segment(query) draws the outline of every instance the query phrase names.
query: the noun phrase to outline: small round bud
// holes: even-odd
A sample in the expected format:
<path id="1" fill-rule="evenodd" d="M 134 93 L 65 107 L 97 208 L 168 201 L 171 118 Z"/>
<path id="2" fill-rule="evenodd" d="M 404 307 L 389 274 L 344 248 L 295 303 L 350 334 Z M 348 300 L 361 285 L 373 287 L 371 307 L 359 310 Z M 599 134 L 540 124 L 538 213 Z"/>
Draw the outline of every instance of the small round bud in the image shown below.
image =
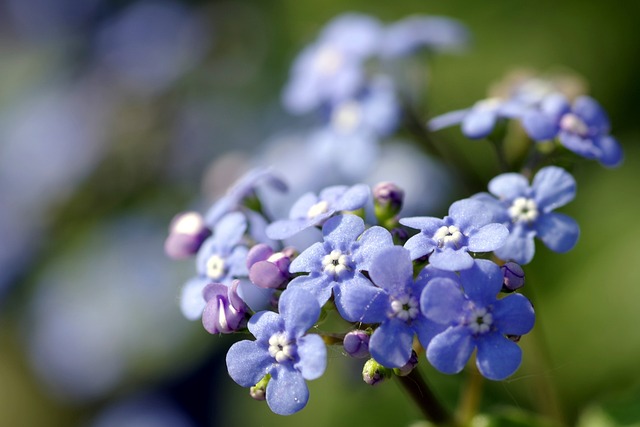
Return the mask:
<path id="1" fill-rule="evenodd" d="M 266 399 L 266 388 L 270 379 L 271 379 L 271 375 L 267 374 L 255 385 L 250 387 L 249 393 L 252 398 L 256 400 L 263 401 Z"/>
<path id="2" fill-rule="evenodd" d="M 343 340 L 343 344 L 345 352 L 350 356 L 356 358 L 360 358 L 369 357 L 369 345 L 370 335 L 366 331 L 360 330 L 355 330 L 346 334 Z"/>
<path id="3" fill-rule="evenodd" d="M 211 235 L 211 230 L 206 227 L 203 217 L 198 212 L 184 212 L 175 216 L 171 222 L 169 228 L 169 234 L 166 239 L 164 245 L 165 253 L 170 257 L 174 259 L 184 259 L 196 254 L 205 239 Z"/>
<path id="4" fill-rule="evenodd" d="M 418 364 L 418 357 L 417 353 L 413 350 L 412 349 L 412 353 L 409 359 L 405 365 L 399 368 L 394 368 L 394 373 L 399 376 L 404 376 L 409 375 Z"/>
<path id="5" fill-rule="evenodd" d="M 375 212 L 377 218 L 380 224 L 384 224 L 394 219 L 401 209 L 404 201 L 404 191 L 395 184 L 390 182 L 382 182 L 373 187 L 373 193 Z"/>
<path id="6" fill-rule="evenodd" d="M 364 382 L 368 384 L 373 386 L 378 384 L 386 379 L 391 378 L 393 370 L 383 366 L 373 359 L 369 359 L 365 364 L 363 368 L 362 374 Z"/>
<path id="7" fill-rule="evenodd" d="M 508 262 L 501 266 L 501 268 L 503 275 L 503 284 L 502 291 L 507 293 L 512 292 L 524 286 L 525 281 L 525 277 L 524 272 L 522 268 L 519 264 L 512 262 Z"/>
<path id="8" fill-rule="evenodd" d="M 295 251 L 289 247 L 280 252 L 274 252 L 272 248 L 265 244 L 257 244 L 251 248 L 247 256 L 247 267 L 249 270 L 249 279 L 257 286 L 263 288 L 275 289 L 280 287 L 290 279 L 289 266 L 294 255 Z"/>

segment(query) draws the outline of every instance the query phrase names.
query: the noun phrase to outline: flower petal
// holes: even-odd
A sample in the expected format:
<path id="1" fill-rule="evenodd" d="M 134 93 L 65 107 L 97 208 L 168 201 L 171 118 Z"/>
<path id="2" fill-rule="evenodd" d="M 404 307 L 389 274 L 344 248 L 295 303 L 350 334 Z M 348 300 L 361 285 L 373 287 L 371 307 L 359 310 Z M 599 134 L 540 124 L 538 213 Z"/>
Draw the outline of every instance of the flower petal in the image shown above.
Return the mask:
<path id="1" fill-rule="evenodd" d="M 568 203 L 575 197 L 576 191 L 576 182 L 572 175 L 560 167 L 552 166 L 548 166 L 539 170 L 536 174 L 533 180 L 532 185 L 535 195 L 535 201 L 539 210 L 545 212 L 549 212 Z"/>
<path id="2" fill-rule="evenodd" d="M 378 323 L 386 319 L 386 313 L 389 307 L 389 295 L 381 289 L 372 285 L 362 274 L 356 274 L 353 279 L 342 282 L 335 289 L 335 298 L 336 306 L 339 312 L 344 319 L 351 322 L 374 323 Z"/>
<path id="3" fill-rule="evenodd" d="M 245 215 L 240 212 L 233 212 L 223 216 L 218 222 L 214 230 L 213 238 L 218 242 L 224 242 L 224 245 L 230 247 L 238 243 L 244 234 L 247 228 L 247 223 Z"/>
<path id="4" fill-rule="evenodd" d="M 481 259 L 477 259 L 472 267 L 466 270 L 460 272 L 460 281 L 468 298 L 476 303 L 480 306 L 488 306 L 496 301 L 496 295 L 501 291 L 503 280 L 503 273 L 498 265 L 488 260 Z"/>
<path id="5" fill-rule="evenodd" d="M 305 407 L 309 398 L 309 391 L 302 374 L 291 366 L 280 364 L 268 384 L 266 390 L 266 398 L 269 408 L 275 413 L 281 415 L 289 415 L 299 411 Z"/>
<path id="6" fill-rule="evenodd" d="M 243 340 L 235 343 L 229 348 L 226 357 L 226 363 L 229 374 L 236 383 L 244 387 L 250 387 L 258 383 L 269 371 L 272 365 L 273 359 L 268 353 L 266 349 L 261 347 L 256 341 Z"/>
<path id="7" fill-rule="evenodd" d="M 328 301 L 331 296 L 331 292 L 336 282 L 332 281 L 329 277 L 324 274 L 317 274 L 313 273 L 306 276 L 299 276 L 295 278 L 288 284 L 287 289 L 298 287 L 306 290 L 316 297 L 318 303 L 321 307 Z"/>
<path id="8" fill-rule="evenodd" d="M 489 191 L 494 195 L 503 200 L 508 200 L 510 201 L 518 197 L 526 196 L 529 188 L 529 182 L 523 175 L 516 173 L 505 173 L 495 177 L 489 182 L 488 187 Z"/>
<path id="9" fill-rule="evenodd" d="M 420 232 L 409 239 L 405 243 L 404 248 L 409 250 L 411 259 L 414 260 L 426 255 L 432 252 L 436 247 L 434 240 L 429 236 L 423 232 Z"/>
<path id="10" fill-rule="evenodd" d="M 515 343 L 506 338 L 499 333 L 490 333 L 482 336 L 477 342 L 478 349 L 477 354 L 476 364 L 481 374 L 489 379 L 496 380 L 502 380 L 513 374 L 517 370 L 520 365 L 522 357 L 522 352 L 519 346 Z"/>
<path id="11" fill-rule="evenodd" d="M 320 336 L 316 334 L 312 334 L 301 337 L 297 341 L 297 351 L 300 361 L 293 367 L 300 371 L 304 379 L 311 380 L 318 378 L 323 374 L 326 368 L 327 360 L 327 351 L 324 342 Z"/>
<path id="12" fill-rule="evenodd" d="M 404 322 L 396 318 L 392 318 L 382 324 L 375 330 L 370 339 L 369 346 L 369 350 L 373 358 L 385 367 L 394 368 L 398 368 L 404 366 L 408 361 L 411 355 L 413 336 L 413 330 Z"/>
<path id="13" fill-rule="evenodd" d="M 588 96 L 581 96 L 576 98 L 572 106 L 572 112 L 578 116 L 591 128 L 595 128 L 601 134 L 605 134 L 609 132 L 610 128 L 610 123 L 606 112 L 596 100 Z"/>
<path id="14" fill-rule="evenodd" d="M 476 108 L 472 108 L 463 119 L 461 125 L 462 133 L 469 138 L 474 139 L 484 138 L 492 132 L 497 120 L 497 110 L 488 110 Z"/>
<path id="15" fill-rule="evenodd" d="M 461 372 L 475 348 L 475 343 L 474 343 L 467 327 L 463 326 L 458 326 L 449 328 L 434 337 L 427 348 L 426 355 L 430 363 L 439 371 L 448 374 L 455 374 Z"/>
<path id="16" fill-rule="evenodd" d="M 431 131 L 436 131 L 462 122 L 462 121 L 469 111 L 469 109 L 458 110 L 449 112 L 435 117 L 430 120 L 427 125 Z"/>
<path id="17" fill-rule="evenodd" d="M 393 246 L 379 253 L 374 260 L 370 269 L 369 274 L 373 282 L 378 286 L 386 290 L 392 295 L 397 295 L 405 292 L 405 289 L 413 283 L 413 264 L 408 250 L 399 246 Z"/>
<path id="18" fill-rule="evenodd" d="M 479 228 L 490 223 L 493 216 L 491 212 L 483 208 L 483 203 L 478 200 L 468 198 L 454 202 L 449 209 L 449 216 L 454 220 L 454 224 L 460 228 L 465 234 L 471 228 Z"/>
<path id="19" fill-rule="evenodd" d="M 279 308 L 280 314 L 284 321 L 285 329 L 291 332 L 297 337 L 301 336 L 316 323 L 320 315 L 321 308 L 314 295 L 307 291 L 298 287 L 288 288 L 281 294 L 279 301 Z"/>
<path id="20" fill-rule="evenodd" d="M 203 294 L 203 290 L 210 282 L 208 278 L 200 277 L 195 277 L 186 282 L 182 288 L 180 299 L 180 308 L 183 315 L 189 320 L 196 320 L 200 318 L 206 304 Z"/>
<path id="21" fill-rule="evenodd" d="M 551 140 L 557 135 L 559 130 L 558 123 L 555 119 L 539 111 L 532 110 L 525 113 L 522 118 L 522 124 L 526 132 L 532 140 L 538 141 Z"/>
<path id="22" fill-rule="evenodd" d="M 347 189 L 347 190 L 333 206 L 336 211 L 351 211 L 359 209 L 363 207 L 371 197 L 371 191 L 369 186 L 365 184 L 357 184 Z"/>
<path id="23" fill-rule="evenodd" d="M 322 270 L 322 259 L 327 254 L 323 243 L 319 242 L 316 242 L 293 259 L 289 267 L 289 272 L 294 273 L 320 271 Z"/>
<path id="24" fill-rule="evenodd" d="M 616 139 L 610 136 L 604 136 L 598 139 L 597 144 L 600 148 L 602 153 L 598 159 L 603 166 L 608 167 L 617 167 L 622 163 L 623 159 L 623 153 L 622 149 L 620 145 Z"/>
<path id="25" fill-rule="evenodd" d="M 359 246 L 354 255 L 354 260 L 357 264 L 359 269 L 364 270 L 369 270 L 371 267 L 373 259 L 377 256 L 379 252 L 394 246 L 392 237 L 390 232 L 383 227 L 373 226 L 365 231 L 358 240 Z"/>
<path id="26" fill-rule="evenodd" d="M 563 214 L 554 212 L 543 215 L 539 218 L 535 225 L 538 236 L 548 248 L 556 252 L 563 253 L 572 249 L 577 242 L 580 233 L 578 224 L 574 219 Z"/>
<path id="27" fill-rule="evenodd" d="M 494 303 L 493 314 L 494 324 L 499 332 L 506 335 L 523 335 L 529 332 L 533 328 L 535 320 L 535 315 L 533 307 L 530 301 L 521 294 L 514 293 L 504 298 L 498 300 Z"/>
<path id="28" fill-rule="evenodd" d="M 504 243 L 509 233 L 508 229 L 504 225 L 496 223 L 491 223 L 482 227 L 472 234 L 470 236 L 468 242 L 468 247 L 471 252 L 489 252 L 501 247 Z"/>
<path id="29" fill-rule="evenodd" d="M 338 215 L 327 220 L 323 226 L 324 241 L 329 243 L 335 248 L 344 250 L 364 232 L 365 228 L 364 221 L 359 216 L 347 214 L 345 215 Z"/>
<path id="30" fill-rule="evenodd" d="M 532 259 L 535 252 L 534 237 L 537 232 L 519 224 L 516 224 L 510 232 L 502 246 L 493 252 L 501 259 L 505 261 L 514 261 L 522 265 L 529 263 Z"/>
<path id="31" fill-rule="evenodd" d="M 258 341 L 267 341 L 274 334 L 283 330 L 284 326 L 282 319 L 277 313 L 270 311 L 262 311 L 253 315 L 249 320 L 247 325 L 250 332 L 256 337 Z"/>
<path id="32" fill-rule="evenodd" d="M 473 267 L 473 258 L 464 249 L 456 250 L 446 247 L 442 250 L 436 250 L 429 258 L 429 262 L 433 267 L 444 270 L 453 271 L 460 271 Z"/>
<path id="33" fill-rule="evenodd" d="M 438 277 L 429 281 L 423 291 L 420 297 L 420 307 L 422 315 L 426 318 L 432 321 L 442 325 L 448 326 L 459 320 L 467 302 L 462 289 L 458 281 L 447 278 Z"/>

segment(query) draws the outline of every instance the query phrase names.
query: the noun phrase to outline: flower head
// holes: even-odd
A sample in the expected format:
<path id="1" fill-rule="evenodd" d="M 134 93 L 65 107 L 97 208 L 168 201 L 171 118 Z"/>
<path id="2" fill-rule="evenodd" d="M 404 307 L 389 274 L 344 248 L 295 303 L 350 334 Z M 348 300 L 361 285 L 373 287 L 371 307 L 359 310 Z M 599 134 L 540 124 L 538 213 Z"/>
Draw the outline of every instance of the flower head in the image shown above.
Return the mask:
<path id="1" fill-rule="evenodd" d="M 452 374 L 460 372 L 464 367 L 473 351 L 477 348 L 476 364 L 481 374 L 489 379 L 502 380 L 515 372 L 521 363 L 522 353 L 518 345 L 506 336 L 511 335 L 524 335 L 532 329 L 535 317 L 532 305 L 524 296 L 515 293 L 500 299 L 495 298 L 502 288 L 503 274 L 497 265 L 487 260 L 476 260 L 472 268 L 467 269 L 449 277 L 435 277 L 428 282 L 421 295 L 420 304 L 423 315 L 428 319 L 445 327 L 444 331 L 433 337 L 427 348 L 427 358 L 434 367 L 443 373 Z"/>
<path id="2" fill-rule="evenodd" d="M 226 361 L 229 374 L 234 381 L 244 387 L 251 387 L 257 384 L 266 376 L 270 376 L 266 389 L 266 401 L 272 411 L 282 415 L 292 414 L 302 409 L 308 403 L 309 393 L 305 380 L 312 380 L 322 376 L 326 366 L 326 349 L 322 338 L 315 334 L 305 334 L 315 324 L 320 314 L 320 307 L 314 297 L 302 289 L 289 289 L 282 293 L 279 302 L 279 314 L 269 311 L 258 312 L 248 322 L 249 331 L 256 337 L 255 341 L 243 340 L 232 345 L 227 354 Z"/>
<path id="3" fill-rule="evenodd" d="M 382 250 L 393 245 L 391 234 L 384 228 L 375 226 L 365 230 L 364 220 L 354 215 L 340 215 L 329 219 L 323 226 L 323 242 L 318 242 L 309 247 L 293 260 L 290 266 L 290 273 L 308 272 L 308 275 L 298 276 L 289 283 L 288 288 L 302 287 L 312 293 L 317 299 L 320 306 L 324 305 L 331 296 L 332 290 L 335 291 L 336 305 L 339 312 L 347 321 L 359 321 L 362 308 L 358 306 L 359 302 L 350 297 L 355 294 L 364 299 L 373 299 L 377 293 L 376 289 L 362 272 L 370 270 L 375 256 Z M 348 293 L 343 297 L 344 292 Z"/>
<path id="4" fill-rule="evenodd" d="M 565 253 L 574 247 L 579 236 L 579 228 L 575 220 L 563 214 L 552 212 L 557 208 L 563 206 L 575 197 L 576 185 L 574 178 L 563 169 L 555 166 L 549 166 L 539 170 L 535 175 L 531 187 L 525 176 L 515 173 L 506 173 L 493 178 L 489 183 L 489 190 L 492 195 L 481 193 L 472 197 L 485 205 L 485 210 L 493 211 L 495 221 L 504 224 L 509 230 L 509 234 L 503 246 L 495 250 L 496 255 L 505 260 L 511 260 L 521 264 L 528 264 L 535 254 L 534 237 L 541 239 L 545 245 L 555 252 Z"/>
<path id="5" fill-rule="evenodd" d="M 523 117 L 523 126 L 531 138 L 538 141 L 552 139 L 557 137 L 561 144 L 570 150 L 586 158 L 598 160 L 603 165 L 609 167 L 616 167 L 622 162 L 623 156 L 622 150 L 618 142 L 609 135 L 610 125 L 606 112 L 602 108 L 593 98 L 586 96 L 578 97 L 571 105 L 563 94 L 555 93 L 546 97 L 542 102 L 539 109 L 529 111 Z"/>
<path id="6" fill-rule="evenodd" d="M 410 251 L 411 259 L 416 259 L 429 254 L 429 263 L 439 269 L 453 271 L 457 271 L 473 267 L 473 258 L 467 252 L 491 252 L 502 246 L 509 232 L 505 226 L 494 221 L 491 212 L 484 209 L 481 202 L 470 199 L 465 199 L 453 203 L 450 207 L 449 214 L 442 219 L 431 217 L 413 217 L 400 219 L 401 224 L 421 231 L 409 239 L 404 246 Z"/>
<path id="7" fill-rule="evenodd" d="M 275 221 L 267 227 L 266 232 L 267 236 L 273 239 L 283 239 L 288 238 L 305 229 L 320 224 L 339 211 L 352 211 L 364 207 L 370 200 L 371 191 L 366 184 L 358 184 L 351 187 L 343 186 L 331 186 L 322 190 L 318 196 L 310 192 L 303 195 L 291 208 L 288 220 Z"/>
<path id="8" fill-rule="evenodd" d="M 234 332 L 243 327 L 246 320 L 246 315 L 248 308 L 242 299 L 238 296 L 237 291 L 239 281 L 235 280 L 231 286 L 227 286 L 219 283 L 213 283 L 206 286 L 203 291 L 203 296 L 206 302 L 202 317 L 203 326 L 209 333 L 214 334 L 222 333 L 224 334 Z"/>

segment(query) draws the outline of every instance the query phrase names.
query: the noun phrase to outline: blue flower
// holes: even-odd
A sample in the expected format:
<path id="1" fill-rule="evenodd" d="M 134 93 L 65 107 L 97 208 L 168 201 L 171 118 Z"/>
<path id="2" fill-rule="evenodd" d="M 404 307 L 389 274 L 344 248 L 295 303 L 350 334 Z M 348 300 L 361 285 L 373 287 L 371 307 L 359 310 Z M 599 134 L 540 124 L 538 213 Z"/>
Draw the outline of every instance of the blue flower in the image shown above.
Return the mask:
<path id="1" fill-rule="evenodd" d="M 431 130 L 436 131 L 446 127 L 461 124 L 462 133 L 469 138 L 474 139 L 478 139 L 486 137 L 492 132 L 497 122 L 501 119 L 507 119 L 520 117 L 528 108 L 526 104 L 514 99 L 488 98 L 477 102 L 470 108 L 449 112 L 433 118 L 428 122 L 428 126 Z"/>
<path id="2" fill-rule="evenodd" d="M 561 144 L 570 150 L 588 159 L 595 159 L 608 168 L 617 166 L 622 162 L 623 156 L 622 150 L 618 142 L 609 135 L 610 125 L 607 115 L 600 105 L 593 99 L 587 96 L 578 97 L 571 106 L 566 97 L 558 92 L 546 97 L 542 102 L 539 109 L 529 111 L 522 118 L 523 126 L 531 138 L 537 141 L 548 140 L 557 137 Z"/>
<path id="3" fill-rule="evenodd" d="M 341 15 L 333 20 L 324 28 L 317 41 L 304 49 L 296 59 L 292 67 L 289 81 L 283 92 L 283 102 L 287 110 L 295 114 L 307 113 L 329 102 L 333 102 L 353 95 L 360 87 L 364 78 L 363 62 L 376 51 L 381 31 L 381 25 L 376 19 L 362 14 L 349 13 Z"/>
<path id="4" fill-rule="evenodd" d="M 449 18 L 434 16 L 409 16 L 385 28 L 381 41 L 380 56 L 386 58 L 394 58 L 410 54 L 421 48 L 437 51 L 450 50 L 458 50 L 464 47 L 469 39 L 469 33 L 466 27 L 457 21 Z"/>
<path id="5" fill-rule="evenodd" d="M 232 212 L 222 217 L 215 227 L 211 236 L 205 240 L 197 254 L 196 258 L 197 276 L 186 283 L 182 290 L 181 299 L 181 308 L 184 316 L 191 320 L 199 318 L 206 304 L 203 294 L 204 287 L 210 283 L 221 283 L 229 286 L 234 278 L 243 277 L 248 275 L 245 261 L 248 249 L 242 240 L 248 225 L 244 215 L 239 212 Z"/>
<path id="6" fill-rule="evenodd" d="M 374 257 L 382 250 L 393 245 L 391 234 L 384 228 L 375 226 L 365 230 L 364 220 L 354 215 L 340 215 L 327 220 L 322 229 L 324 241 L 313 244 L 291 262 L 290 273 L 306 272 L 311 274 L 296 277 L 289 283 L 288 288 L 298 287 L 309 291 L 315 296 L 321 306 L 325 304 L 334 289 L 336 306 L 342 317 L 349 321 L 359 321 L 361 308 L 349 298 L 343 299 L 341 294 L 348 289 L 350 294 L 357 293 L 374 297 L 377 290 L 362 272 L 370 270 Z"/>
<path id="7" fill-rule="evenodd" d="M 267 236 L 272 239 L 286 239 L 305 229 L 322 223 L 337 212 L 342 211 L 353 211 L 364 207 L 371 198 L 371 192 L 368 186 L 364 184 L 359 184 L 351 187 L 343 186 L 331 186 L 322 190 L 318 196 L 310 192 L 303 195 L 291 208 L 288 220 L 281 220 L 271 223 L 266 229 Z"/>
<path id="8" fill-rule="evenodd" d="M 302 289 L 289 289 L 282 293 L 279 302 L 279 314 L 269 311 L 258 312 L 248 321 L 248 329 L 256 337 L 255 341 L 243 340 L 232 345 L 227 354 L 226 361 L 229 374 L 234 381 L 244 387 L 253 387 L 267 375 L 271 375 L 266 390 L 266 401 L 272 411 L 281 415 L 289 415 L 301 410 L 308 403 L 309 391 L 305 381 L 316 379 L 324 373 L 326 365 L 326 348 L 321 337 L 315 334 L 304 335 L 318 320 L 320 313 L 320 307 L 314 297 Z"/>
<path id="9" fill-rule="evenodd" d="M 521 363 L 522 352 L 519 346 L 509 338 L 516 338 L 531 331 L 536 317 L 531 303 L 523 296 L 515 293 L 500 299 L 495 298 L 502 286 L 503 274 L 497 265 L 487 260 L 476 260 L 473 267 L 448 278 L 436 277 L 428 282 L 420 298 L 420 306 L 424 317 L 447 328 L 433 338 L 427 348 L 427 358 L 434 367 L 443 373 L 452 374 L 461 372 L 475 348 L 477 348 L 476 364 L 481 374 L 487 378 L 494 380 L 502 380 L 514 373 Z"/>
<path id="10" fill-rule="evenodd" d="M 576 182 L 570 174 L 561 168 L 554 166 L 549 166 L 538 170 L 530 187 L 528 181 L 523 175 L 515 173 L 506 173 L 493 178 L 489 183 L 488 189 L 495 197 L 483 192 L 472 197 L 481 202 L 494 213 L 494 220 L 508 226 L 509 234 L 503 246 L 495 250 L 495 254 L 503 260 L 512 260 L 521 264 L 528 264 L 535 254 L 534 237 L 540 238 L 547 247 L 556 252 L 565 253 L 574 247 L 579 236 L 579 228 L 575 220 L 563 214 L 552 212 L 556 208 L 563 206 L 572 200 L 576 193 Z"/>
<path id="11" fill-rule="evenodd" d="M 413 217 L 400 219 L 401 224 L 421 231 L 409 239 L 404 246 L 410 251 L 412 259 L 417 259 L 429 254 L 429 263 L 440 270 L 457 271 L 473 267 L 473 258 L 467 252 L 491 252 L 502 246 L 508 234 L 508 229 L 503 225 L 494 222 L 492 212 L 482 208 L 483 204 L 477 200 L 465 199 L 453 203 L 450 207 L 449 214 L 442 219 L 431 217 Z"/>
<path id="12" fill-rule="evenodd" d="M 340 295 L 344 304 L 352 308 L 351 313 L 362 323 L 380 323 L 371 336 L 369 343 L 369 351 L 375 360 L 386 367 L 399 368 L 405 365 L 411 357 L 413 337 L 416 333 L 423 346 L 427 346 L 433 336 L 446 328 L 427 319 L 422 315 L 419 304 L 420 296 L 425 285 L 427 276 L 421 275 L 414 282 L 413 275 L 413 265 L 408 251 L 400 246 L 393 246 L 382 251 L 373 259 L 369 271 L 370 279 L 380 288 L 342 286 Z"/>

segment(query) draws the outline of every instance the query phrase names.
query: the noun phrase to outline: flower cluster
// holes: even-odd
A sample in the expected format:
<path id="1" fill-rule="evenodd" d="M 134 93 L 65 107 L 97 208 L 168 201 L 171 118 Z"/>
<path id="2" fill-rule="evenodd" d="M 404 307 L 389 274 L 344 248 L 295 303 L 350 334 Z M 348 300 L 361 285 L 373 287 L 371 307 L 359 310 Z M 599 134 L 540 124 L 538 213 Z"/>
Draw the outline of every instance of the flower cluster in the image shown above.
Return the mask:
<path id="1" fill-rule="evenodd" d="M 511 87 L 507 96 L 480 101 L 470 108 L 433 118 L 421 135 L 459 122 L 468 138 L 499 137 L 494 128 L 499 121 L 514 120 L 523 127 L 531 155 L 521 163 L 503 163 L 507 170 L 488 181 L 487 191 L 451 203 L 446 216 L 402 215 L 405 192 L 391 181 L 376 184 L 334 185 L 302 194 L 290 207 L 288 218 L 272 218 L 269 196 L 259 196 L 258 185 L 285 191 L 287 187 L 273 170 L 259 167 L 245 175 L 203 216 L 192 212 L 179 215 L 171 224 L 165 251 L 174 258 L 196 257 L 196 275 L 183 288 L 180 307 L 188 319 L 201 319 L 206 330 L 212 334 L 251 333 L 256 339 L 239 341 L 230 348 L 225 361 L 231 378 L 278 414 L 292 414 L 306 406 L 310 394 L 306 382 L 323 375 L 326 365 L 326 345 L 340 345 L 347 356 L 370 359 L 364 364 L 363 379 L 372 385 L 392 375 L 410 375 L 422 355 L 438 370 L 449 375 L 461 372 L 471 359 L 484 378 L 501 381 L 516 372 L 524 358 L 517 342 L 534 327 L 535 316 L 532 303 L 521 293 L 525 275 L 522 266 L 533 261 L 536 236 L 552 251 L 563 253 L 574 248 L 580 231 L 576 220 L 556 211 L 576 196 L 576 181 L 568 171 L 552 164 L 552 149 L 541 150 L 538 141 L 557 140 L 561 146 L 610 167 L 621 163 L 621 148 L 609 134 L 609 121 L 597 102 L 583 95 L 570 104 L 552 83 L 531 79 Z M 437 51 L 460 47 L 468 36 L 461 25 L 445 18 L 411 17 L 386 27 L 372 17 L 349 13 L 330 22 L 317 40 L 297 57 L 284 96 L 285 107 L 294 114 L 320 110 L 332 128 L 311 134 L 312 141 L 340 136 L 342 145 L 332 146 L 318 162 L 368 161 L 360 141 L 393 133 L 408 113 L 399 107 L 392 75 L 370 74 L 370 61 L 388 64 L 421 48 Z M 321 323 L 332 313 L 350 324 L 346 331 L 322 331 Z M 318 231 L 306 239 L 296 239 L 311 228 Z"/>

